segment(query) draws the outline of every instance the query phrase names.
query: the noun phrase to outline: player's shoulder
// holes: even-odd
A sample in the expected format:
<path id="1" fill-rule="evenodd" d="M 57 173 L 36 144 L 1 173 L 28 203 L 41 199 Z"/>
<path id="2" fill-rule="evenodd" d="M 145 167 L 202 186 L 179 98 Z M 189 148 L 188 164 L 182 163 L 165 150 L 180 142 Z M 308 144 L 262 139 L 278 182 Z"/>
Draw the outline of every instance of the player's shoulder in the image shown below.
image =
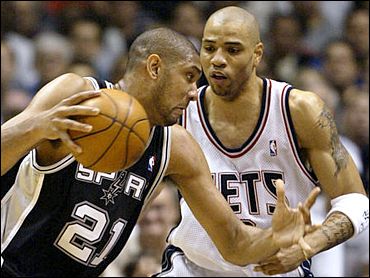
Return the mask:
<path id="1" fill-rule="evenodd" d="M 171 126 L 171 151 L 169 169 L 168 173 L 178 172 L 185 167 L 190 164 L 195 164 L 199 158 L 201 150 L 199 146 L 187 130 L 180 125 L 176 124 L 176 125 Z"/>
<path id="2" fill-rule="evenodd" d="M 290 113 L 298 139 L 302 147 L 310 147 L 314 146 L 317 147 L 327 143 L 328 133 L 328 129 L 317 129 L 318 124 L 323 118 L 332 119 L 330 111 L 326 106 L 322 99 L 318 95 L 313 92 L 293 89 L 289 97 L 289 107 Z"/>
<path id="3" fill-rule="evenodd" d="M 86 80 L 81 76 L 77 74 L 73 73 L 67 73 L 63 74 L 53 80 L 54 83 L 64 83 L 73 84 L 78 87 L 82 87 L 85 86 L 86 82 Z"/>
<path id="4" fill-rule="evenodd" d="M 190 139 L 189 137 L 190 135 L 188 131 L 182 126 L 178 124 L 176 124 L 170 127 L 171 131 L 171 141 L 175 143 L 175 144 L 178 143 L 184 142 L 183 143 Z"/>
<path id="5" fill-rule="evenodd" d="M 294 88 L 291 91 L 289 95 L 289 108 L 294 120 L 295 116 L 300 116 L 305 119 L 311 115 L 316 115 L 320 111 L 321 111 L 324 104 L 323 100 L 315 93 L 310 91 L 306 91 Z"/>
<path id="6" fill-rule="evenodd" d="M 86 91 L 88 90 L 92 90 L 93 88 L 88 80 L 79 75 L 72 73 L 66 73 L 57 77 L 44 86 L 40 90 L 35 97 L 40 98 L 45 98 L 55 102 L 56 99 L 61 99 L 66 98 L 78 92 Z"/>

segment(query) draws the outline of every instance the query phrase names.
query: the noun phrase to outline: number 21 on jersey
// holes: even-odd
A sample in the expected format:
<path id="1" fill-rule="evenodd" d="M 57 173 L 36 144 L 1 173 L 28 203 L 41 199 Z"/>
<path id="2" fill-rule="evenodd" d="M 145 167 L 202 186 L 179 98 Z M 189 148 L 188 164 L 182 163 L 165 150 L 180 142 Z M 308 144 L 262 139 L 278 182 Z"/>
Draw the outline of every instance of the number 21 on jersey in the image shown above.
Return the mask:
<path id="1" fill-rule="evenodd" d="M 71 216 L 77 220 L 66 223 L 54 244 L 58 248 L 66 254 L 82 264 L 95 267 L 104 260 L 116 243 L 121 235 L 126 225 L 127 221 L 120 218 L 114 222 L 110 231 L 110 238 L 100 253 L 97 254 L 96 247 L 93 245 L 101 240 L 110 222 L 108 214 L 105 210 L 94 205 L 85 200 L 83 202 L 76 204 Z"/>

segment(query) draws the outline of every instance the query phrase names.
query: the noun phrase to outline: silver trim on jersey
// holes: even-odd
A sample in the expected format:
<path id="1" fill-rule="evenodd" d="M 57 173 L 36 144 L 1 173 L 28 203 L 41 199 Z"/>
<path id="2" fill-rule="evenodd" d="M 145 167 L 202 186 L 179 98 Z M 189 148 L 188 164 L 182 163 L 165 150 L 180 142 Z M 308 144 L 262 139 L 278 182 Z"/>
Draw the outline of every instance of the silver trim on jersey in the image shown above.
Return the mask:
<path id="1" fill-rule="evenodd" d="M 31 166 L 37 171 L 44 174 L 48 174 L 57 172 L 66 167 L 75 161 L 75 159 L 72 154 L 67 155 L 67 156 L 55 163 L 51 165 L 45 166 L 41 166 L 37 163 L 36 150 L 37 149 L 34 149 L 30 151 L 31 157 Z"/>
<path id="2" fill-rule="evenodd" d="M 98 79 L 96 79 L 92 77 L 84 77 L 84 79 L 86 79 L 90 81 L 94 88 L 94 90 L 104 89 L 102 87 L 101 89 L 97 80 Z M 114 84 L 108 81 L 104 80 L 104 82 L 106 86 L 106 88 L 110 89 L 114 89 Z"/>
<path id="3" fill-rule="evenodd" d="M 95 78 L 89 77 L 83 77 L 88 80 L 92 83 L 92 84 L 95 90 L 99 90 L 100 89 L 100 85 L 99 87 L 98 83 Z"/>
<path id="4" fill-rule="evenodd" d="M 163 141 L 162 150 L 162 155 L 161 164 L 159 168 L 158 173 L 153 183 L 151 188 L 146 197 L 144 201 L 144 204 L 148 201 L 154 190 L 164 177 L 170 160 L 171 142 L 171 127 L 164 127 Z"/>
<path id="5" fill-rule="evenodd" d="M 27 162 L 32 164 L 32 156 L 30 152 L 25 158 L 20 166 L 14 183 L 12 187 L 1 201 L 1 235 L 2 241 L 1 248 L 1 252 L 4 251 L 17 233 L 24 221 L 37 203 L 42 187 L 44 178 L 43 174 L 36 175 L 31 173 L 37 169 L 27 166 Z M 12 218 L 14 219 L 3 218 L 3 212 L 5 215 L 8 209 L 12 209 Z M 7 233 L 7 224 L 11 225 L 8 235 Z M 35 189 L 31 192 L 29 192 L 31 188 Z"/>

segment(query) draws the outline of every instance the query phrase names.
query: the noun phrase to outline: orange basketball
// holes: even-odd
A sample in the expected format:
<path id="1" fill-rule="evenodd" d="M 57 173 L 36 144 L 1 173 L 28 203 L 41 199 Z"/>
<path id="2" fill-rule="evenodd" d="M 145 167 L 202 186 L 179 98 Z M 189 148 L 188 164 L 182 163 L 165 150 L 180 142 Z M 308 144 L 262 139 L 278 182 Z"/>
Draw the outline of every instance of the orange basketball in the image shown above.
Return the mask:
<path id="1" fill-rule="evenodd" d="M 150 133 L 150 125 L 145 111 L 141 104 L 133 97 L 123 91 L 112 89 L 102 89 L 102 94 L 98 97 L 86 100 L 81 103 L 83 105 L 96 107 L 100 109 L 100 113 L 96 116 L 81 116 L 73 118 L 78 121 L 92 125 L 93 129 L 89 133 L 85 133 L 71 130 L 69 132 L 71 137 L 82 149 L 82 153 L 73 153 L 76 160 L 86 167 L 95 171 L 110 173 L 125 169 L 133 165 L 141 156 L 144 152 Z"/>

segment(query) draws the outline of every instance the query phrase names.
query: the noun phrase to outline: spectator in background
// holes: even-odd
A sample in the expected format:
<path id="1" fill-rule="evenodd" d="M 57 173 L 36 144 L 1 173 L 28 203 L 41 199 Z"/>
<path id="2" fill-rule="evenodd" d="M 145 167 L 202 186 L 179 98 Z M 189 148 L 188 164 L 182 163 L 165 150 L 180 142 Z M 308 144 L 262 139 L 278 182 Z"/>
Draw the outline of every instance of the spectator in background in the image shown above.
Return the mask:
<path id="1" fill-rule="evenodd" d="M 303 27 L 303 41 L 305 45 L 317 55 L 318 55 L 326 44 L 331 40 L 338 37 L 342 30 L 343 17 L 346 15 L 347 11 L 352 4 L 350 1 L 335 1 L 335 3 L 329 3 L 329 1 L 289 1 L 293 8 L 292 12 L 299 18 Z"/>
<path id="2" fill-rule="evenodd" d="M 34 65 L 34 37 L 41 31 L 43 27 L 41 23 L 42 9 L 42 1 L 12 1 L 9 8 L 13 10 L 14 14 L 13 19 L 11 17 L 13 29 L 9 32 L 6 33 L 6 38 L 14 51 L 15 57 L 15 78 L 23 88 L 27 89 L 32 87 L 37 77 L 36 71 Z"/>
<path id="3" fill-rule="evenodd" d="M 111 68 L 109 74 L 114 75 L 115 73 L 113 69 L 116 65 L 116 61 L 121 59 L 126 54 L 131 44 L 137 35 L 149 29 L 149 27 L 153 22 L 152 18 L 143 11 L 140 1 L 115 1 L 110 3 L 111 10 L 110 11 L 110 25 L 105 30 L 103 36 L 103 43 L 105 51 L 105 56 L 104 58 L 110 61 Z"/>
<path id="4" fill-rule="evenodd" d="M 31 101 L 32 99 L 31 95 L 27 92 L 23 90 L 19 89 L 14 89 L 7 91 L 4 97 L 4 100 L 2 100 L 2 106 L 4 106 L 4 109 L 2 109 L 2 122 L 4 122 L 12 118 L 24 110 L 28 105 Z"/>
<path id="5" fill-rule="evenodd" d="M 154 255 L 149 252 L 143 251 L 141 251 L 141 252 L 130 259 L 127 264 L 123 266 L 123 268 L 122 272 L 124 277 L 151 277 L 152 274 L 157 272 L 161 269 L 161 264 Z"/>
<path id="6" fill-rule="evenodd" d="M 106 58 L 111 60 L 110 76 L 115 75 L 115 68 L 121 56 L 127 54 L 127 51 L 133 40 L 137 35 L 139 33 L 138 28 L 139 28 L 138 19 L 140 11 L 140 4 L 135 1 L 116 1 L 111 3 L 110 21 L 110 25 L 105 29 L 103 36 L 103 44 L 106 50 L 106 53 L 109 54 Z"/>
<path id="7" fill-rule="evenodd" d="M 38 35 L 35 39 L 35 67 L 37 71 L 37 79 L 34 85 L 32 92 L 34 94 L 42 87 L 49 82 L 64 73 L 66 73 L 68 68 L 72 62 L 73 56 L 73 50 L 70 42 L 67 38 L 60 34 L 53 32 L 43 32 Z"/>
<path id="8" fill-rule="evenodd" d="M 299 69 L 303 65 L 309 63 L 311 54 L 305 49 L 302 41 L 303 29 L 300 22 L 297 17 L 292 14 L 286 15 L 276 14 L 271 18 L 270 29 L 271 36 L 269 38 L 269 42 L 266 47 L 267 63 L 273 78 L 280 80 L 286 80 L 286 82 L 291 82 L 294 80 Z"/>
<path id="9" fill-rule="evenodd" d="M 69 34 L 73 47 L 74 51 L 74 62 L 86 63 L 91 65 L 94 69 L 99 77 L 103 79 L 108 79 L 110 73 L 113 61 L 113 58 L 104 50 L 103 39 L 103 31 L 100 25 L 92 20 L 86 19 L 81 19 L 74 22 L 71 27 Z"/>
<path id="10" fill-rule="evenodd" d="M 359 76 L 359 69 L 356 61 L 354 52 L 350 45 L 346 42 L 342 40 L 334 40 L 327 45 L 324 50 L 324 55 L 322 63 L 323 65 L 323 73 L 325 77 L 330 83 L 339 93 L 342 96 L 346 89 L 356 84 L 358 80 Z"/>
<path id="11" fill-rule="evenodd" d="M 77 63 L 72 63 L 69 67 L 67 71 L 85 77 L 92 77 L 97 75 L 94 69 L 90 64 L 86 63 L 82 63 L 76 62 Z"/>
<path id="12" fill-rule="evenodd" d="M 157 259 L 161 260 L 163 252 L 166 246 L 166 238 L 171 228 L 177 224 L 179 220 L 179 211 L 178 200 L 175 187 L 170 184 L 165 184 L 165 185 L 162 191 L 155 199 L 148 209 L 145 212 L 138 222 L 138 226 L 140 230 L 138 239 L 139 241 L 140 249 L 150 251 L 155 255 Z"/>
<path id="13" fill-rule="evenodd" d="M 171 17 L 170 24 L 171 28 L 188 37 L 189 40 L 195 45 L 198 50 L 200 50 L 201 41 L 202 37 L 203 29 L 205 22 L 204 17 L 201 10 L 194 2 L 190 1 L 179 1 L 179 3 L 172 12 Z"/>
<path id="14" fill-rule="evenodd" d="M 364 179 L 367 175 L 367 184 L 368 182 L 368 168 L 369 163 L 368 159 L 369 137 L 369 93 L 365 91 L 359 91 L 350 98 L 348 98 L 344 106 L 343 121 L 343 133 L 348 137 L 360 147 L 362 153 L 363 161 L 366 165 L 365 168 L 367 168 L 367 173 L 364 173 Z"/>
<path id="15" fill-rule="evenodd" d="M 3 40 L 4 39 L 6 35 L 14 31 L 15 19 L 14 21 L 15 15 L 14 2 L 8 1 L 1 1 L 1 10 L 0 8 L 1 14 L 1 40 Z"/>
<path id="16" fill-rule="evenodd" d="M 316 34 L 317 38 L 325 43 L 326 38 L 324 34 L 312 30 L 319 28 L 325 30 L 325 34 L 330 31 L 328 38 L 337 37 L 341 35 L 345 18 L 349 10 L 353 8 L 355 1 L 240 1 L 240 6 L 252 12 L 259 20 L 263 40 L 266 42 L 270 34 L 270 29 L 269 22 L 271 17 L 275 14 L 287 15 L 288 14 L 295 14 L 306 26 L 304 35 L 306 44 L 311 49 L 319 53 L 322 49 L 322 45 L 317 45 L 317 40 L 311 41 L 313 39 L 312 34 Z M 323 22 L 328 23 L 329 27 L 323 26 Z M 360 2 L 368 2 L 366 1 L 357 1 Z M 311 25 L 307 23 L 311 21 Z M 309 12 L 305 11 L 306 8 Z M 309 9 L 314 8 L 314 10 Z"/>
<path id="17" fill-rule="evenodd" d="M 161 264 L 162 254 L 167 245 L 166 238 L 169 232 L 179 221 L 179 207 L 176 189 L 169 181 L 163 183 L 164 187 L 158 196 L 153 201 L 143 212 L 140 217 L 133 233 L 127 243 L 125 247 L 117 258 L 103 273 L 103 277 L 122 276 L 127 264 L 132 264 L 137 266 L 137 262 L 141 256 L 142 252 L 150 253 L 160 267 Z M 136 278 L 140 276 L 132 276 Z M 149 273 L 154 274 L 155 272 Z"/>
<path id="18" fill-rule="evenodd" d="M 47 16 L 47 20 L 49 24 L 51 24 L 56 31 L 66 36 L 67 36 L 69 31 L 74 23 L 79 20 L 85 17 L 88 8 L 89 2 L 85 1 L 47 1 L 45 8 Z"/>
<path id="19" fill-rule="evenodd" d="M 369 57 L 369 10 L 365 9 L 355 9 L 349 13 L 346 22 L 344 30 L 344 38 L 350 43 L 354 50 L 357 61 L 362 69 L 360 70 L 365 70 L 366 66 L 366 61 Z"/>
<path id="20" fill-rule="evenodd" d="M 343 133 L 354 142 L 358 145 L 360 149 L 363 166 L 362 176 L 367 194 L 369 194 L 369 91 L 358 90 L 352 94 L 346 100 L 344 104 L 343 117 Z M 344 277 L 349 277 L 353 276 L 358 277 L 368 277 L 369 273 L 369 230 L 366 230 L 363 234 L 356 238 L 348 241 L 345 245 L 346 247 L 344 265 L 345 273 Z"/>
<path id="21" fill-rule="evenodd" d="M 15 59 L 14 54 L 10 46 L 7 42 L 2 40 L 1 43 L 1 123 L 3 123 L 25 109 L 31 100 L 31 96 L 25 91 L 19 88 L 14 79 L 15 71 Z"/>
<path id="22" fill-rule="evenodd" d="M 1 92 L 3 97 L 3 92 L 7 91 L 11 87 L 14 82 L 15 66 L 15 60 L 14 53 L 11 48 L 9 44 L 4 40 L 1 40 Z"/>

